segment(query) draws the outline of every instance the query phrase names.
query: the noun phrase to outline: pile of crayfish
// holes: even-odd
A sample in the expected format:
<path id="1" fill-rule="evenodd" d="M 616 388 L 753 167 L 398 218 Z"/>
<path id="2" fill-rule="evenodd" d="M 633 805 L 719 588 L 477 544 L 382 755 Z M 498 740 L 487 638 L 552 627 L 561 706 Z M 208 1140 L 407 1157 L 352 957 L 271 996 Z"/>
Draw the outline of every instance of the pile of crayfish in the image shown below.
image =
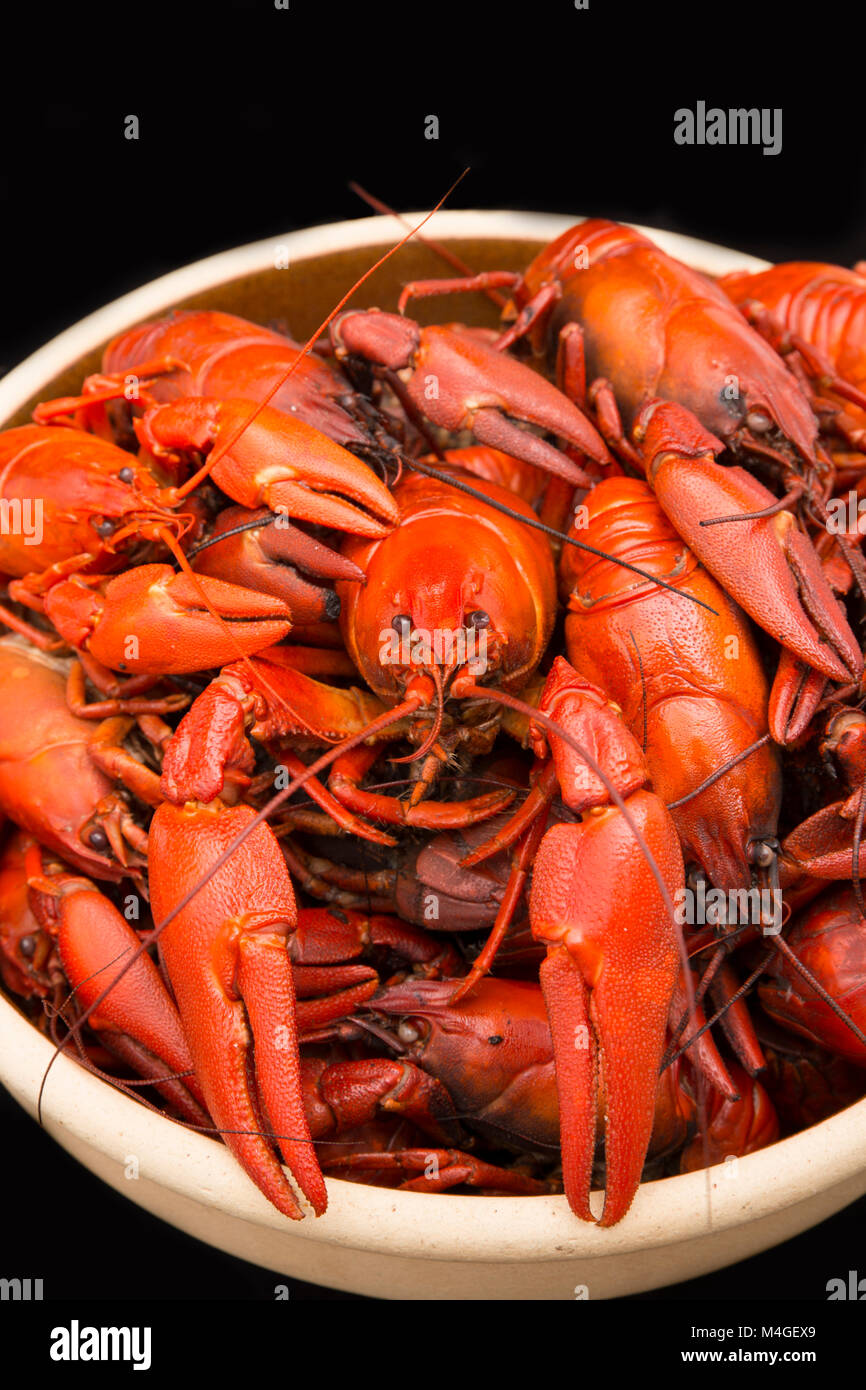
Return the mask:
<path id="1" fill-rule="evenodd" d="M 629 228 L 596 219 L 573 227 L 525 268 L 406 284 L 397 312 L 341 306 L 309 344 L 220 311 L 179 311 L 118 336 L 79 395 L 40 403 L 31 423 L 1 432 L 0 809 L 9 822 L 0 857 L 0 967 L 5 985 L 62 1051 L 180 1121 L 221 1138 L 266 1197 L 289 1218 L 326 1209 L 324 1173 L 424 1192 L 565 1193 L 576 1216 L 609 1227 L 624 1217 L 642 1181 L 743 1156 L 834 1113 L 866 1094 L 866 920 L 861 882 L 866 765 L 861 498 L 866 497 L 866 275 L 810 262 L 710 280 Z M 497 297 L 500 331 L 414 321 L 413 300 L 453 292 Z"/>

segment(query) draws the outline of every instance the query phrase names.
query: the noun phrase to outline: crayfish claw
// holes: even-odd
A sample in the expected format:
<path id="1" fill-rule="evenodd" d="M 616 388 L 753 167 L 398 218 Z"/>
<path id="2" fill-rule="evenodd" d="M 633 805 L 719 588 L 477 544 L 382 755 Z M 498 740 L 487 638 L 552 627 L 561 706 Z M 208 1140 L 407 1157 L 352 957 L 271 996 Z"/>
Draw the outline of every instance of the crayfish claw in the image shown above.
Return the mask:
<path id="1" fill-rule="evenodd" d="M 304 1214 L 268 1140 L 275 1141 L 300 1189 L 318 1215 L 326 1209 L 327 1196 L 303 1108 L 293 980 L 286 942 L 297 921 L 295 898 L 278 842 L 263 823 L 236 845 L 230 861 L 213 871 L 219 857 L 256 816 L 249 806 L 226 808 L 218 800 L 207 806 L 162 804 L 151 825 L 151 890 L 156 922 L 170 918 L 159 940 L 201 1087 L 216 1126 L 249 1176 L 278 1209 L 294 1220 Z"/>

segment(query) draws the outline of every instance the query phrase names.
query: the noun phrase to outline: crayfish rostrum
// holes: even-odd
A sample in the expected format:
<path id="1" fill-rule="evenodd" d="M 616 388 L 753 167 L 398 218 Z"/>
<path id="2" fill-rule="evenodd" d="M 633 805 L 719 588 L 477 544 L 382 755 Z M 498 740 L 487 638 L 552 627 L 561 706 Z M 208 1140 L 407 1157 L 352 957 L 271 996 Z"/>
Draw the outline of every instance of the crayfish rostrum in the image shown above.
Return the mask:
<path id="1" fill-rule="evenodd" d="M 863 655 L 856 637 L 866 583 L 857 534 L 827 527 L 842 483 L 863 475 L 864 284 L 861 274 L 807 265 L 714 282 L 630 229 L 595 220 L 568 231 L 526 267 L 407 285 L 398 312 L 354 305 L 330 316 L 314 344 L 214 309 L 179 312 L 120 335 L 77 395 L 39 404 L 32 423 L 0 434 L 0 499 L 23 509 L 39 493 L 48 512 L 40 539 L 3 534 L 0 658 L 0 810 L 10 822 L 0 859 L 2 981 L 61 1048 L 182 1122 L 220 1136 L 267 1198 L 290 1219 L 326 1210 L 325 1173 L 422 1192 L 563 1193 L 579 1219 L 621 1222 L 644 1181 L 748 1154 L 866 1092 L 866 918 L 860 882 L 866 785 Z M 456 323 L 421 325 L 402 312 L 410 298 L 455 290 L 512 292 L 500 333 Z M 839 289 L 847 309 L 835 332 L 820 328 L 814 304 Z M 716 904 L 700 921 L 681 911 L 687 895 Z M 767 891 L 784 897 L 780 914 L 750 911 Z"/>

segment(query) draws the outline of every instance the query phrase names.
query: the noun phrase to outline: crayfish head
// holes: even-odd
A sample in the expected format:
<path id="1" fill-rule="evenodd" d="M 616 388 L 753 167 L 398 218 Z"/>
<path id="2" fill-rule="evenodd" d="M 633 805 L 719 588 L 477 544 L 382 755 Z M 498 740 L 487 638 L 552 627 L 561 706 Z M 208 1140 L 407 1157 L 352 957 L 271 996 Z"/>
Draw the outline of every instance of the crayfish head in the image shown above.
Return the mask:
<path id="1" fill-rule="evenodd" d="M 140 882 L 147 860 L 143 853 L 144 837 L 139 831 L 125 789 L 108 793 L 93 809 L 78 830 L 77 841 L 70 844 L 66 852 L 71 861 L 97 878 L 112 881 L 126 876 Z"/>
<path id="2" fill-rule="evenodd" d="M 862 998 L 863 964 L 866 953 L 866 926 L 851 884 L 835 884 L 797 915 L 785 937 L 789 951 L 772 956 L 758 988 L 761 1005 L 776 1023 L 863 1067 L 866 1060 Z"/>
<path id="3" fill-rule="evenodd" d="M 161 527 L 181 536 L 196 523 L 200 529 L 206 518 L 204 504 L 198 499 L 190 499 L 185 507 L 186 516 L 177 514 L 174 488 L 179 476 L 173 460 L 166 463 L 152 455 L 137 455 L 118 449 L 103 458 L 94 459 L 91 464 L 93 478 L 85 506 L 91 525 L 106 550 L 116 550 L 129 540 L 158 541 L 162 539 Z M 95 472 L 97 462 L 101 465 L 97 479 Z"/>
<path id="4" fill-rule="evenodd" d="M 738 428 L 725 440 L 734 453 L 745 456 L 752 454 L 778 462 L 783 469 L 791 468 L 797 471 L 820 464 L 817 423 L 808 400 L 788 371 L 770 349 L 775 371 L 769 373 L 744 371 L 737 384 L 740 396 Z"/>
<path id="5" fill-rule="evenodd" d="M 715 305 L 704 322 L 702 331 L 683 334 L 670 349 L 665 372 L 658 382 L 659 394 L 679 403 L 663 405 L 658 413 L 671 420 L 677 413 L 696 417 L 705 431 L 711 431 L 736 456 L 748 464 L 751 455 L 765 458 L 778 468 L 800 470 L 818 463 L 818 428 L 810 403 L 781 358 L 745 321 L 730 320 L 724 312 L 724 334 L 720 336 Z M 634 434 L 639 441 L 638 431 L 659 402 L 652 402 L 638 414 Z M 672 452 L 683 453 L 678 441 L 672 442 Z"/>
<path id="6" fill-rule="evenodd" d="M 339 581 L 337 588 L 341 601 L 340 623 L 347 648 L 366 681 L 380 697 L 393 701 L 402 696 L 407 681 L 420 672 L 438 673 L 444 691 L 453 690 L 458 673 L 519 689 L 533 673 L 549 637 L 555 613 L 555 572 L 547 543 L 474 498 L 470 499 L 446 484 L 413 475 L 394 489 L 402 518 L 400 526 L 383 539 L 370 542 L 350 539 L 342 550 L 366 573 L 365 585 Z M 484 488 L 516 505 L 519 500 L 487 483 Z"/>
<path id="7" fill-rule="evenodd" d="M 411 979 L 385 989 L 365 1006 L 395 1037 L 398 1046 L 447 1088 L 461 1115 L 516 1134 L 532 1136 L 536 1141 L 556 1143 L 557 1131 L 555 1089 L 551 1083 L 553 1059 L 550 1032 L 541 991 L 534 982 L 486 978 L 478 982 L 470 994 L 453 1006 L 450 1002 L 459 980 L 434 981 Z"/>
<path id="8" fill-rule="evenodd" d="M 475 680 L 500 670 L 507 649 L 503 596 L 497 575 L 474 564 L 463 565 L 449 544 L 430 544 L 390 559 L 406 560 L 387 574 L 383 564 L 371 564 L 363 590 L 354 586 L 349 603 L 344 603 L 341 618 L 348 647 L 372 690 L 384 698 L 402 698 L 419 675 L 435 676 L 446 694 L 457 672 L 466 670 Z M 396 544 L 388 549 L 398 552 L 403 548 Z"/>

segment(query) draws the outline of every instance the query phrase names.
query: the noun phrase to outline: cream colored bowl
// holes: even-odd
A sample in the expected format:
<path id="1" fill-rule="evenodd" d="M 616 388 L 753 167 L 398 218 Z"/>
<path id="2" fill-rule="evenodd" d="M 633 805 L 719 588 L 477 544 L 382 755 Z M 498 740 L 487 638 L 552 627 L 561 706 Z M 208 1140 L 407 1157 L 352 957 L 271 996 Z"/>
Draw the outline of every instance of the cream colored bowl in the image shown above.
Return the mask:
<path id="1" fill-rule="evenodd" d="M 407 1299 L 594 1299 L 634 1293 L 698 1276 L 758 1253 L 811 1227 L 866 1192 L 866 1101 L 763 1152 L 703 1172 L 644 1184 L 623 1223 L 603 1231 L 574 1218 L 563 1197 L 505 1198 L 404 1193 L 328 1180 L 329 1208 L 324 1217 L 293 1224 L 269 1206 L 224 1146 L 146 1110 L 65 1058 L 59 1058 L 48 1077 L 43 1100 L 44 1126 L 67 1151 L 119 1192 L 165 1221 L 233 1255 L 311 1282 L 369 1295 Z M 179 305 L 223 308 L 263 322 L 285 317 L 296 336 L 310 333 L 349 285 L 399 233 L 393 220 L 379 217 L 309 229 L 220 254 L 167 275 L 105 307 L 57 337 L 0 381 L 0 419 L 4 426 L 26 420 L 35 400 L 76 391 L 84 372 L 95 369 L 104 342 L 133 324 Z M 425 230 L 430 236 L 447 241 L 476 269 L 517 268 L 575 219 L 504 212 L 439 212 Z M 0 994 L 0 1079 L 31 1115 L 52 1047 Z M 416 242 L 406 247 L 364 287 L 359 303 L 393 307 L 402 281 L 443 274 L 442 263 Z M 718 273 L 765 264 L 747 256 L 672 234 L 652 232 L 659 245 L 702 269 Z M 495 309 L 478 295 L 417 306 L 418 317 L 495 319 Z"/>

